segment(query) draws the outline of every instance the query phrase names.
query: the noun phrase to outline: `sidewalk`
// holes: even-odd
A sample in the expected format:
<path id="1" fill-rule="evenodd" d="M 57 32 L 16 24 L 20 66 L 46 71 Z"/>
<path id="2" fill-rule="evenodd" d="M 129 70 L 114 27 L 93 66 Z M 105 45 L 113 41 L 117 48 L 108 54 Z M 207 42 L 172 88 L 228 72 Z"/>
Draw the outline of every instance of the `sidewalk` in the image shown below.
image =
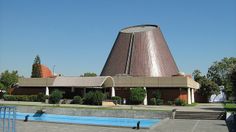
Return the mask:
<path id="1" fill-rule="evenodd" d="M 111 107 L 100 106 L 88 105 L 69 104 L 47 104 L 39 102 L 32 102 L 14 101 L 4 101 L 0 100 L 0 105 L 17 105 L 36 106 L 43 106 L 56 107 L 75 108 L 95 108 L 100 109 L 98 108 L 105 109 L 125 109 L 144 110 L 153 110 L 170 111 L 174 109 L 175 109 L 178 111 L 196 111 L 203 112 L 220 111 L 224 111 L 223 105 L 220 103 L 200 103 L 195 106 L 172 106 L 164 105 L 158 106 L 146 105 L 148 106 L 142 105 L 119 105 Z"/>

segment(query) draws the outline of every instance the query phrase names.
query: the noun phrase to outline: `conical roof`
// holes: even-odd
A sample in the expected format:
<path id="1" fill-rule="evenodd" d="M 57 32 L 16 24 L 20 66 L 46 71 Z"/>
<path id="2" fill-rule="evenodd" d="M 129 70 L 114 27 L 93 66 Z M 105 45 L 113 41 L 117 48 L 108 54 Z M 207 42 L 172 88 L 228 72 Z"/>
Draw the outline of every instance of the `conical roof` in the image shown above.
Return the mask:
<path id="1" fill-rule="evenodd" d="M 162 77 L 175 75 L 179 72 L 176 64 L 173 58 L 166 42 L 160 29 L 157 25 L 137 25 L 139 26 L 134 26 L 122 29 L 119 33 L 106 62 L 101 73 L 101 76 L 114 76 L 118 74 L 126 74 L 132 76 L 139 76 L 158 77 Z"/>

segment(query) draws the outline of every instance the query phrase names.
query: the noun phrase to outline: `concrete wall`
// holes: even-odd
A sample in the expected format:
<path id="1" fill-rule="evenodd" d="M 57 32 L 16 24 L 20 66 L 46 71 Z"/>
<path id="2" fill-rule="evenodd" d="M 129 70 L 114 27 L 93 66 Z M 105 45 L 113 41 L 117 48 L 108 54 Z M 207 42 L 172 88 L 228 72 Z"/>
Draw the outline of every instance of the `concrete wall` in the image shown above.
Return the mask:
<path id="1" fill-rule="evenodd" d="M 158 118 L 162 119 L 165 118 L 170 117 L 171 112 L 167 111 L 162 111 L 144 110 L 113 110 L 99 109 L 95 109 L 77 108 L 57 108 L 47 107 L 29 106 L 17 106 L 17 112 L 28 113 L 34 113 L 38 110 L 43 109 L 41 108 L 45 109 L 47 114 L 58 114 L 76 116 L 92 116 L 107 117 L 111 117 L 130 118 Z"/>

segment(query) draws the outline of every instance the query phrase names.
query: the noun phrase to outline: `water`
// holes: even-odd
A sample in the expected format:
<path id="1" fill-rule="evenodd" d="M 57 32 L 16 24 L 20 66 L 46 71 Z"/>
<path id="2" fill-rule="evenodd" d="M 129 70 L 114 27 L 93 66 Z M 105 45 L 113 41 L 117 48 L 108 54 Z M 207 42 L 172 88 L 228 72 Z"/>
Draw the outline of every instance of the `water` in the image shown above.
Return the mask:
<path id="1" fill-rule="evenodd" d="M 83 124 L 93 125 L 112 126 L 131 127 L 132 127 L 136 126 L 138 121 L 140 121 L 140 127 L 143 128 L 148 128 L 160 122 L 160 119 L 146 119 L 128 118 L 124 118 L 106 117 L 102 117 L 84 116 L 74 116 L 62 115 L 48 114 L 44 114 L 40 115 L 31 113 L 18 113 L 17 111 L 16 115 L 16 119 L 23 120 L 24 120 L 26 115 L 29 115 L 28 120 L 30 121 L 34 121 L 53 122 L 64 123 Z"/>

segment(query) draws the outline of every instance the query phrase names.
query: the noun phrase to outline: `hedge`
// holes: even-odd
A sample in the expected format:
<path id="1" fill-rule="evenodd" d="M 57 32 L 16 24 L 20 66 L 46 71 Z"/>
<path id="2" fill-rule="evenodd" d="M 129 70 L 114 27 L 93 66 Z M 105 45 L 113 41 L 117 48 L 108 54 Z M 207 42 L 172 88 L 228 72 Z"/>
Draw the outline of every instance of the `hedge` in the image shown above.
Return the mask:
<path id="1" fill-rule="evenodd" d="M 102 100 L 106 98 L 106 95 L 104 94 L 100 91 L 94 91 L 96 92 L 91 91 L 87 93 L 86 93 L 84 97 L 84 104 L 95 105 L 101 105 L 102 104 Z"/>
<path id="2" fill-rule="evenodd" d="M 40 100 L 38 100 L 38 95 L 4 95 L 3 98 L 4 100 L 9 101 L 27 101 L 36 102 L 40 102 Z"/>

